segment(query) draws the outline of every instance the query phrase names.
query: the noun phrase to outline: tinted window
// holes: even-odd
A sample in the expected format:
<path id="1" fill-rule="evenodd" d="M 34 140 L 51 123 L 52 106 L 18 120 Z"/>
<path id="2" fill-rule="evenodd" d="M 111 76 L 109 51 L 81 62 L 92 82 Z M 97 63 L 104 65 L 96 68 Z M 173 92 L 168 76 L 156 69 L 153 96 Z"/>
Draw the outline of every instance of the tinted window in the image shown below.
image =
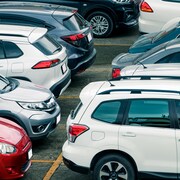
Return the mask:
<path id="1" fill-rule="evenodd" d="M 34 43 L 34 46 L 40 50 L 40 51 L 46 55 L 51 55 L 57 52 L 61 51 L 62 48 L 60 44 L 48 36 L 46 36 L 48 35 L 44 36 Z"/>
<path id="2" fill-rule="evenodd" d="M 78 14 L 74 14 L 74 15 L 67 18 L 63 20 L 63 23 L 66 28 L 72 31 L 77 31 L 82 29 L 86 26 L 86 22 L 87 23 L 85 19 Z"/>
<path id="3" fill-rule="evenodd" d="M 167 56 L 156 62 L 156 64 L 159 63 L 157 64 L 162 63 L 180 63 L 180 52 L 176 52 L 178 53 L 174 53 Z"/>
<path id="4" fill-rule="evenodd" d="M 5 58 L 4 53 L 2 42 L 0 42 L 0 59 L 4 59 Z"/>
<path id="5" fill-rule="evenodd" d="M 121 102 L 119 101 L 110 101 L 108 102 L 104 102 L 99 105 L 94 112 L 92 116 L 92 117 L 101 121 L 104 121 L 110 123 L 115 123 L 117 119 L 119 110 L 121 105 Z"/>
<path id="6" fill-rule="evenodd" d="M 135 64 L 140 61 L 143 60 L 148 57 L 151 56 L 151 55 L 156 53 L 165 48 L 168 42 L 166 43 L 164 43 L 153 48 L 148 51 L 147 51 L 139 56 L 140 57 L 136 59 Z"/>
<path id="7" fill-rule="evenodd" d="M 131 125 L 145 126 L 154 127 L 170 127 L 169 110 L 168 100 L 132 100 L 130 106 L 128 117 L 128 124 Z"/>
<path id="8" fill-rule="evenodd" d="M 17 58 L 23 55 L 23 53 L 19 47 L 15 44 L 11 42 L 3 42 L 5 54 L 6 58 Z"/>
<path id="9" fill-rule="evenodd" d="M 179 124 L 180 127 L 180 101 L 178 99 L 176 102 L 176 108 L 177 116 Z"/>

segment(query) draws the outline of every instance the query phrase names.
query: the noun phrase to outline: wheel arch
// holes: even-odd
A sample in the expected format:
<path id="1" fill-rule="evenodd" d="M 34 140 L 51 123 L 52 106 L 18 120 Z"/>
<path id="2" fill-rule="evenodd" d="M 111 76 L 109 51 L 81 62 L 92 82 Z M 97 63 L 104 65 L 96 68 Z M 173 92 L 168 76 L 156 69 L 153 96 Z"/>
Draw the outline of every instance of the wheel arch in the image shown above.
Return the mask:
<path id="1" fill-rule="evenodd" d="M 93 169 L 95 166 L 95 165 L 101 157 L 108 155 L 112 155 L 112 154 L 116 155 L 120 155 L 123 156 L 133 165 L 135 172 L 136 177 L 138 176 L 137 171 L 138 173 L 137 165 L 134 159 L 128 154 L 122 151 L 116 150 L 105 150 L 103 151 L 102 151 L 95 155 L 92 161 L 91 162 L 90 166 L 90 170 L 93 171 Z"/>
<path id="2" fill-rule="evenodd" d="M 113 22 L 115 28 L 117 20 L 116 19 L 116 14 L 109 8 L 101 6 L 102 7 L 92 7 L 91 9 L 87 9 L 89 10 L 85 12 L 83 16 L 84 16 L 86 20 L 88 16 L 93 13 L 98 11 L 101 12 L 108 14 L 111 18 Z"/>
<path id="3" fill-rule="evenodd" d="M 2 117 L 10 120 L 18 124 L 19 125 L 27 132 L 27 130 L 23 123 L 21 121 L 16 114 L 11 113 L 13 112 L 7 111 L 0 111 L 0 117 Z"/>

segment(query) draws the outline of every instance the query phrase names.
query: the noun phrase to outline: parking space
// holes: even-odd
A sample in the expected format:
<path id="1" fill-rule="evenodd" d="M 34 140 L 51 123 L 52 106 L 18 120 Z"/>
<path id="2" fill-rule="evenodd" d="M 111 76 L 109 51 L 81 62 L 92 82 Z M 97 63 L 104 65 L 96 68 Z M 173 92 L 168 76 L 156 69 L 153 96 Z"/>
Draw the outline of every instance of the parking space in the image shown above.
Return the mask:
<path id="1" fill-rule="evenodd" d="M 43 140 L 39 141 L 33 142 L 33 151 L 32 166 L 26 174 L 23 180 L 30 180 L 34 179 L 39 180 L 46 180 L 50 179 L 55 180 L 59 179 L 64 180 L 73 180 L 77 179 L 90 180 L 92 176 L 88 175 L 84 175 L 73 172 L 66 168 L 62 161 L 62 153 L 61 155 L 62 146 L 66 139 L 66 125 L 65 127 L 67 117 L 72 109 L 77 105 L 78 101 L 78 97 L 81 90 L 84 86 L 93 81 L 97 81 L 109 79 L 111 76 L 111 62 L 114 57 L 118 54 L 122 52 L 127 52 L 128 48 L 137 37 L 138 35 L 137 28 L 135 28 L 126 32 L 123 32 L 122 36 L 118 35 L 118 31 L 114 37 L 103 39 L 95 39 L 95 45 L 97 52 L 97 57 L 96 61 L 93 66 L 88 69 L 84 72 L 75 76 L 72 80 L 71 84 L 68 88 L 57 100 L 61 108 L 62 114 L 62 118 L 60 123 L 54 132 L 50 136 Z"/>

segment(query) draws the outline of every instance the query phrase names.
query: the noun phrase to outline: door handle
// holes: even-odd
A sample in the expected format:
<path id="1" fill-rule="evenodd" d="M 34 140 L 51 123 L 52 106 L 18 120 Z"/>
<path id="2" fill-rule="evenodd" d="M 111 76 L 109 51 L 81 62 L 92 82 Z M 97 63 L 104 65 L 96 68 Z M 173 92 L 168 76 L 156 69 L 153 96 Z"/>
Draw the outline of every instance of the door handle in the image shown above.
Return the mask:
<path id="1" fill-rule="evenodd" d="M 127 133 L 123 133 L 122 136 L 129 137 L 136 137 L 136 134 L 135 134 L 131 132 L 125 132 Z"/>

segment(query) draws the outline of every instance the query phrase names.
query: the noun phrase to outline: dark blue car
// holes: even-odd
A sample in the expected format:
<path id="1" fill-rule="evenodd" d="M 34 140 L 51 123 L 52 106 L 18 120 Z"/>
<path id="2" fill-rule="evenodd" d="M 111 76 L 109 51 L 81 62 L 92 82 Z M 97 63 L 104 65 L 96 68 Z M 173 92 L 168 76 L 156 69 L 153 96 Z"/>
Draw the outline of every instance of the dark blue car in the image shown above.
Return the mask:
<path id="1" fill-rule="evenodd" d="M 178 38 L 180 37 L 180 22 L 177 22 L 172 26 L 165 29 L 161 31 L 156 33 L 152 33 L 143 35 L 140 36 L 129 49 L 128 53 L 138 53 L 145 52 L 149 50 L 158 45 L 173 39 Z"/>

